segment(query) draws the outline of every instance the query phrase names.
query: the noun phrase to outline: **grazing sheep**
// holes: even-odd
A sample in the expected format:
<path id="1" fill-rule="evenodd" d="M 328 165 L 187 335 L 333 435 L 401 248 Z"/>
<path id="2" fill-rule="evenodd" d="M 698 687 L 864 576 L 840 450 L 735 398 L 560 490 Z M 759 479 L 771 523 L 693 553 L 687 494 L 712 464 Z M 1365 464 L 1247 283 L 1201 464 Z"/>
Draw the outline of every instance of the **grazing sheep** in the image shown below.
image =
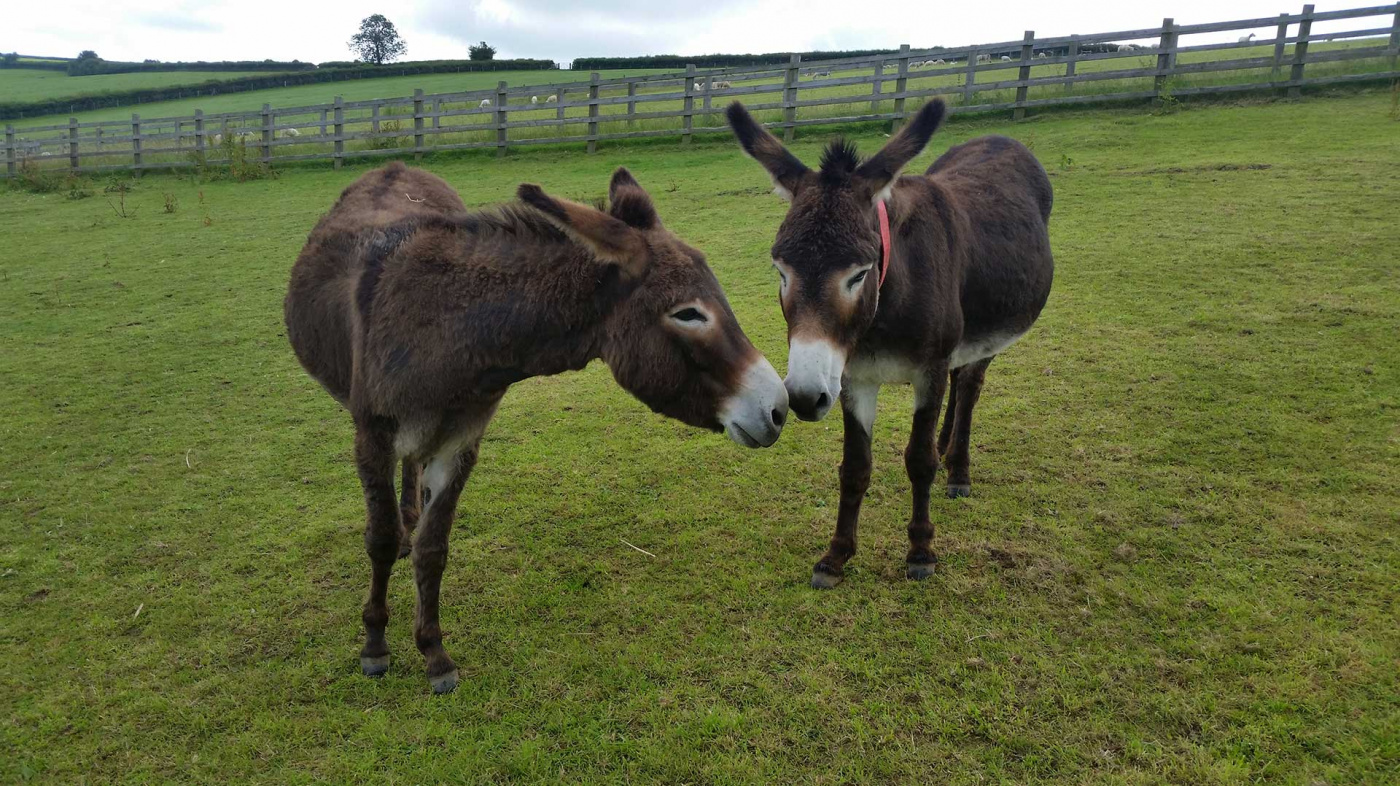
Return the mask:
<path id="1" fill-rule="evenodd" d="M 704 91 L 704 83 L 699 81 L 698 81 L 693 84 L 693 91 Z"/>
<path id="2" fill-rule="evenodd" d="M 1003 55 L 1002 57 L 1001 55 L 1001 61 L 1004 62 L 1011 62 L 1011 58 L 1007 55 Z"/>
<path id="3" fill-rule="evenodd" d="M 988 54 L 979 54 L 977 57 L 977 63 L 991 63 L 991 56 Z"/>
<path id="4" fill-rule="evenodd" d="M 278 135 L 284 138 L 294 138 L 300 136 L 299 130 L 295 128 L 288 128 L 282 130 Z"/>
<path id="5" fill-rule="evenodd" d="M 546 99 L 546 103 L 557 103 L 558 99 L 558 95 L 549 95 Z"/>
<path id="6" fill-rule="evenodd" d="M 728 81 L 720 81 L 714 82 L 712 84 L 713 89 L 728 89 L 733 87 L 732 83 Z"/>
<path id="7" fill-rule="evenodd" d="M 212 137 L 212 144 L 215 146 L 221 145 L 223 140 L 223 134 L 219 133 L 215 133 Z"/>
<path id="8" fill-rule="evenodd" d="M 48 151 L 42 151 L 40 154 L 41 157 L 49 157 L 53 155 L 52 152 Z"/>
<path id="9" fill-rule="evenodd" d="M 482 99 L 479 104 L 479 108 L 488 108 L 493 106 L 492 99 Z"/>
<path id="10" fill-rule="evenodd" d="M 934 65 L 941 66 L 948 64 L 943 59 L 939 59 L 935 61 L 933 61 Z"/>
<path id="11" fill-rule="evenodd" d="M 537 96 L 532 96 L 530 102 L 533 105 L 537 105 L 539 102 L 539 97 Z"/>
<path id="12" fill-rule="evenodd" d="M 1119 45 L 1116 50 L 1118 52 L 1129 52 L 1133 51 L 1133 45 Z"/>
<path id="13" fill-rule="evenodd" d="M 1252 33 L 1247 36 L 1241 37 L 1238 39 L 1238 43 L 1245 44 L 1251 43 L 1252 39 L 1256 37 L 1256 33 Z"/>
<path id="14" fill-rule="evenodd" d="M 1045 52 L 1041 52 L 1036 55 L 1036 59 L 1047 59 L 1047 55 Z"/>

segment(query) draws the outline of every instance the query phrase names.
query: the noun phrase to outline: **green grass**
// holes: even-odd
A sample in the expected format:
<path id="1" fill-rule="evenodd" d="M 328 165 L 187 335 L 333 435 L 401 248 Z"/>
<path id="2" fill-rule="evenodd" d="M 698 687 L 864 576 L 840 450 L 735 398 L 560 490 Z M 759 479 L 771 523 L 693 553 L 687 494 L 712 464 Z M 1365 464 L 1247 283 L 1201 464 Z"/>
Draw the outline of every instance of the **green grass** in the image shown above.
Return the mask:
<path id="1" fill-rule="evenodd" d="M 0 100 L 17 102 L 28 101 L 58 100 L 138 89 L 200 84 L 212 80 L 226 80 L 249 76 L 267 76 L 269 72 L 246 72 L 218 71 L 212 72 L 182 71 L 70 76 L 59 70 L 20 69 L 0 69 Z M 124 116 L 129 118 L 131 111 L 126 107 Z"/>
<path id="2" fill-rule="evenodd" d="M 992 366 L 974 432 L 973 499 L 935 502 L 940 574 L 919 585 L 903 579 L 908 486 L 900 459 L 913 399 L 908 387 L 886 388 L 874 432 L 875 473 L 847 583 L 825 594 L 806 587 L 835 519 L 841 422 L 794 423 L 774 448 L 753 453 L 657 417 L 616 388 L 605 367 L 519 384 L 504 401 L 462 502 L 443 593 L 446 644 L 463 670 L 456 694 L 431 698 L 411 636 L 412 583 L 400 564 L 391 589 L 393 667 L 378 683 L 358 676 L 359 610 L 368 579 L 349 419 L 298 367 L 282 333 L 281 302 L 288 270 L 310 227 L 360 170 L 306 166 L 245 185 L 147 176 L 126 199 L 135 217 L 121 220 L 103 199 L 0 192 L 7 250 L 0 260 L 0 662 L 0 780 L 53 782 L 750 783 L 1395 783 L 1400 776 L 1399 489 L 1400 133 L 1385 92 L 1331 99 L 1190 108 L 1164 117 L 1133 109 L 951 123 L 913 166 L 976 134 L 1007 132 L 1033 146 L 1055 183 L 1056 289 L 1036 329 Z M 751 339 L 782 369 L 786 342 L 767 250 L 784 211 L 763 173 L 727 140 L 606 147 L 592 158 L 570 150 L 425 158 L 474 205 L 506 200 L 523 180 L 578 199 L 599 195 L 615 165 L 632 166 L 671 226 L 707 253 Z M 811 162 L 826 133 L 801 135 L 794 150 Z M 884 136 L 865 132 L 857 141 L 870 153 Z"/>

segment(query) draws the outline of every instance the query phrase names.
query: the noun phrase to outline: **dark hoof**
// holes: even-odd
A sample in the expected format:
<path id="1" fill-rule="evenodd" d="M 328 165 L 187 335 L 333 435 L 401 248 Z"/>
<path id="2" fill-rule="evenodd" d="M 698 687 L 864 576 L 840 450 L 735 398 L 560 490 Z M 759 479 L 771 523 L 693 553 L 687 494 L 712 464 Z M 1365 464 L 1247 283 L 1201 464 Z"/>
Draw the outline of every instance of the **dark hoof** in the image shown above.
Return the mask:
<path id="1" fill-rule="evenodd" d="M 412 549 L 411 541 L 404 539 L 399 548 L 398 558 L 401 559 L 408 557 L 411 553 Z"/>
<path id="2" fill-rule="evenodd" d="M 457 686 L 458 682 L 458 671 L 455 669 L 447 674 L 429 678 L 430 685 L 434 694 L 444 694 L 452 692 Z"/>
<path id="3" fill-rule="evenodd" d="M 813 589 L 831 589 L 843 582 L 844 576 L 830 573 L 820 570 L 814 570 L 812 575 L 810 584 Z"/>
<path id="4" fill-rule="evenodd" d="M 908 563 L 906 575 L 908 579 L 917 581 L 932 577 L 936 572 L 936 563 Z"/>
<path id="5" fill-rule="evenodd" d="M 950 484 L 947 488 L 947 498 L 952 499 L 963 498 L 970 497 L 970 485 L 956 485 Z"/>
<path id="6" fill-rule="evenodd" d="M 361 657 L 361 666 L 364 676 L 375 678 L 381 677 L 388 671 L 389 663 L 389 655 L 384 655 L 375 657 Z"/>

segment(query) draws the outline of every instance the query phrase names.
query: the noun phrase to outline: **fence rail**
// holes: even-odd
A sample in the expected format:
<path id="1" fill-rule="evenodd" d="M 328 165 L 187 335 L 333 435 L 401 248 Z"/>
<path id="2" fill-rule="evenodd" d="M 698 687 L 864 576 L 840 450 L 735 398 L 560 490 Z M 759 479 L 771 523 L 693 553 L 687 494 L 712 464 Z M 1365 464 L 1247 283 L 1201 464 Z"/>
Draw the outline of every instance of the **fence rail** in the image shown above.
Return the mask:
<path id="1" fill-rule="evenodd" d="M 213 114 L 88 122 L 5 129 L 4 150 L 7 177 L 32 168 L 80 173 L 298 161 L 331 160 L 337 168 L 347 158 L 493 148 L 501 156 L 513 147 L 554 143 L 584 143 L 591 154 L 602 141 L 676 136 L 686 144 L 697 134 L 723 130 L 722 107 L 739 98 L 766 124 L 792 139 L 798 129 L 831 124 L 888 120 L 897 128 L 925 99 L 947 97 L 951 112 L 1011 111 L 1018 120 L 1030 109 L 1104 101 L 1159 99 L 1266 89 L 1297 97 L 1303 87 L 1400 78 L 1400 3 L 1319 13 L 1309 4 L 1298 14 L 1182 26 L 1167 18 L 1160 27 L 1038 39 L 1031 30 L 1020 40 L 938 50 L 910 50 L 907 45 L 892 54 L 812 61 L 793 55 L 788 63 L 699 70 L 627 77 L 512 87 L 502 81 L 493 89 L 347 102 L 338 97 L 332 103 Z M 1314 32 L 1313 26 L 1386 16 L 1388 24 Z M 1183 37 L 1235 32 L 1255 33 L 1233 42 L 1183 43 Z"/>

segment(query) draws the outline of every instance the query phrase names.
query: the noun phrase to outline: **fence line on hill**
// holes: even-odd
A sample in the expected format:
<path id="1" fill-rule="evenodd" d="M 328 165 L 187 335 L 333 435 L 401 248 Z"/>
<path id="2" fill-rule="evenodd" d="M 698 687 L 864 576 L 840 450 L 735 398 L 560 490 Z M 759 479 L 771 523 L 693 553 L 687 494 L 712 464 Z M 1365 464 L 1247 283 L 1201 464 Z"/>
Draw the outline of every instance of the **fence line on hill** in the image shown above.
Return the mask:
<path id="1" fill-rule="evenodd" d="M 84 173 L 167 168 L 332 160 L 337 169 L 346 158 L 492 148 L 501 156 L 510 148 L 536 144 L 583 143 L 591 154 L 601 141 L 677 136 L 684 145 L 696 134 L 723 130 L 722 103 L 743 98 L 753 112 L 790 141 L 801 127 L 886 120 L 896 127 L 915 110 L 909 99 L 949 98 L 951 112 L 1009 111 L 1019 120 L 1032 108 L 1118 100 L 1158 99 L 1270 89 L 1298 98 L 1303 87 L 1400 78 L 1400 2 L 1394 4 L 1319 13 L 1306 4 L 1300 14 L 1181 26 L 1169 18 L 1156 28 L 1043 38 L 1028 30 L 1022 40 L 931 51 L 910 50 L 907 44 L 894 54 L 805 62 L 795 54 L 787 64 L 734 67 L 604 79 L 594 72 L 588 81 L 512 87 L 502 80 L 495 89 L 385 99 L 275 108 L 265 103 L 261 110 L 148 119 L 133 114 L 130 121 L 77 122 L 17 130 L 7 125 L 3 144 L 7 177 L 31 167 Z M 1182 45 L 1183 36 L 1272 28 L 1274 37 L 1247 41 Z M 1314 23 L 1388 16 L 1388 25 L 1321 34 L 1312 33 Z M 1270 46 L 1266 55 L 1182 62 L 1179 57 Z M 1198 86 L 1182 82 L 1201 75 L 1231 76 L 1236 80 Z M 1329 65 L 1333 73 L 1307 77 L 1307 66 Z M 1310 45 L 1341 43 L 1341 48 L 1309 50 Z M 1113 69 L 1129 58 L 1141 60 Z"/>

